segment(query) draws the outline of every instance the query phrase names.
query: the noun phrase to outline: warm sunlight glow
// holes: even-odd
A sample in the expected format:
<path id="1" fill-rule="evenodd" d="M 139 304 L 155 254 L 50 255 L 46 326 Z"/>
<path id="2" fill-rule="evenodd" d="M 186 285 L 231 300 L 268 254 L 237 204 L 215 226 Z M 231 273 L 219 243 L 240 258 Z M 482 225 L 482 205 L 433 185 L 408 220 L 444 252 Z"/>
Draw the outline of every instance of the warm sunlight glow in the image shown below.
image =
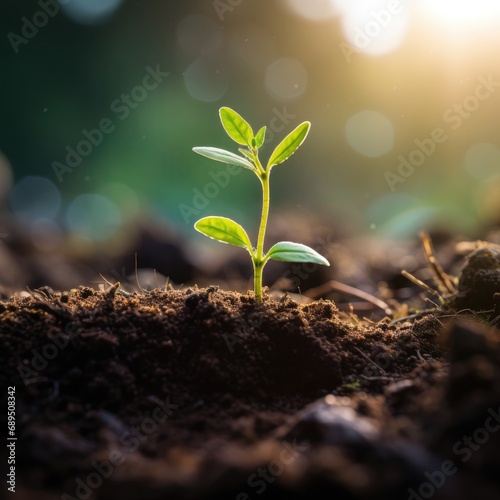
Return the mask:
<path id="1" fill-rule="evenodd" d="M 352 2 L 352 0 L 331 0 L 341 14 L 343 32 L 350 49 L 366 55 L 379 56 L 389 53 L 397 49 L 405 38 L 412 8 L 399 0 L 363 0 L 363 2 Z M 343 44 L 342 49 L 347 61 L 351 61 L 350 53 L 347 47 Z"/>
<path id="2" fill-rule="evenodd" d="M 488 24 L 496 23 L 500 21 L 500 2 L 489 0 L 422 0 L 418 3 L 425 12 L 437 20 L 451 28 L 479 27 Z"/>
<path id="3" fill-rule="evenodd" d="M 323 21 L 336 16 L 338 12 L 332 0 L 287 0 L 289 7 L 297 14 L 312 21 Z"/>

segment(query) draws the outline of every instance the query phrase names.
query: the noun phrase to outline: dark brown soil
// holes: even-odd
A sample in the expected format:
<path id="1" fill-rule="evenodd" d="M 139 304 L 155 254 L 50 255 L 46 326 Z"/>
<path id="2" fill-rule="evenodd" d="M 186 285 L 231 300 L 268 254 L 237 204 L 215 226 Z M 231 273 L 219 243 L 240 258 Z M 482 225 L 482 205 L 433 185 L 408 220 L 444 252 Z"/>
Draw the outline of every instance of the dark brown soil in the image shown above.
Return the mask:
<path id="1" fill-rule="evenodd" d="M 165 499 L 204 498 L 249 500 L 254 498 L 437 499 L 500 499 L 500 330 L 450 318 L 451 314 L 431 315 L 405 321 L 364 322 L 339 312 L 333 302 L 324 300 L 299 305 L 288 297 L 256 303 L 252 296 L 220 291 L 216 287 L 128 294 L 113 287 L 104 292 L 83 287 L 64 293 L 53 293 L 50 289 L 0 302 L 1 386 L 15 386 L 17 411 L 17 498 Z"/>

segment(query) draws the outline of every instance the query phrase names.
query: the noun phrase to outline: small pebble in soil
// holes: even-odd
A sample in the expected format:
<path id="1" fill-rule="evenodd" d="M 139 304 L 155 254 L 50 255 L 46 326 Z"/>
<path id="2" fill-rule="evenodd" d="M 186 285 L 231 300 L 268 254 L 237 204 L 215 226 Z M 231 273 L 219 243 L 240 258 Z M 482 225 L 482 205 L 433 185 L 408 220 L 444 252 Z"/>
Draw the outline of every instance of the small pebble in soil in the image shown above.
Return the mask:
<path id="1" fill-rule="evenodd" d="M 318 442 L 324 444 L 341 446 L 345 445 L 354 446 L 365 445 L 372 441 L 379 433 L 379 429 L 369 418 L 357 415 L 349 398 L 328 395 L 308 406 L 295 417 L 295 422 L 286 434 L 285 438 L 301 441 Z"/>

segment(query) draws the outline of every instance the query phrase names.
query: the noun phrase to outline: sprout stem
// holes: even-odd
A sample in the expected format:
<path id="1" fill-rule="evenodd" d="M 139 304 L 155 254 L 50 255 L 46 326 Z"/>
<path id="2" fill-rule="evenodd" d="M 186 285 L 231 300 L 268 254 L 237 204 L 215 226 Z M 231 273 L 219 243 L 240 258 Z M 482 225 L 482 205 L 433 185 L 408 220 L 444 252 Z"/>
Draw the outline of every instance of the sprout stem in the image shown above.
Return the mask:
<path id="1" fill-rule="evenodd" d="M 269 172 L 264 172 L 259 175 L 262 187 L 263 200 L 261 220 L 259 229 L 257 245 L 255 256 L 253 260 L 254 268 L 254 289 L 256 300 L 261 303 L 262 299 L 262 271 L 266 261 L 264 257 L 264 242 L 269 212 L 270 188 L 269 182 L 270 174 Z"/>

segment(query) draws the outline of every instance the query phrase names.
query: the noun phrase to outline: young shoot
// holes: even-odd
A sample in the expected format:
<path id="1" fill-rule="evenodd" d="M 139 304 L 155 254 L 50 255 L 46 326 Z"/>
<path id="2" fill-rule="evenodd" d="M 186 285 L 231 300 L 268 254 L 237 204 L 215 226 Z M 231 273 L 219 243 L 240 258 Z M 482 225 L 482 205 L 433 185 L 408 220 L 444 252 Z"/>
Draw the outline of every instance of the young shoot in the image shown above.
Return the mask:
<path id="1" fill-rule="evenodd" d="M 265 142 L 266 126 L 262 127 L 255 135 L 249 124 L 235 111 L 227 107 L 222 107 L 219 112 L 222 125 L 229 137 L 239 145 L 238 151 L 240 155 L 214 147 L 194 147 L 192 151 L 213 160 L 242 167 L 252 171 L 258 178 L 261 184 L 263 196 L 262 211 L 256 246 L 253 246 L 247 233 L 242 226 L 228 218 L 216 216 L 208 216 L 197 221 L 194 226 L 196 230 L 209 237 L 224 243 L 230 244 L 244 248 L 249 252 L 253 264 L 254 276 L 254 293 L 257 301 L 262 301 L 262 276 L 263 268 L 270 259 L 285 262 L 306 262 L 329 266 L 329 262 L 313 249 L 303 244 L 286 241 L 279 242 L 272 246 L 268 251 L 264 253 L 264 243 L 270 204 L 270 175 L 273 168 L 287 160 L 300 146 L 308 135 L 311 124 L 307 121 L 300 124 L 277 145 L 264 168 L 259 158 L 259 151 Z"/>

